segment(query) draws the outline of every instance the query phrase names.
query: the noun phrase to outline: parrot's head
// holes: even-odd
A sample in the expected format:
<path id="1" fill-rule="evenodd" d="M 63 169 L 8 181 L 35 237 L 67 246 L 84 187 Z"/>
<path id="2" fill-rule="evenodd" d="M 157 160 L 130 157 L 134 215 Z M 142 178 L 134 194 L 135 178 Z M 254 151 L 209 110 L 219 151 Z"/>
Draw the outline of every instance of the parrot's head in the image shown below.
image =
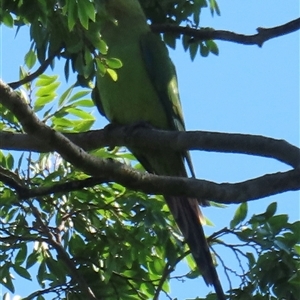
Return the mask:
<path id="1" fill-rule="evenodd" d="M 108 14 L 117 19 L 123 16 L 130 15 L 130 16 L 143 14 L 143 11 L 138 0 L 102 0 L 106 11 Z"/>
<path id="2" fill-rule="evenodd" d="M 132 23 L 141 24 L 145 24 L 147 21 L 143 10 L 138 0 L 101 0 L 101 8 L 106 16 L 106 20 L 108 20 L 109 26 L 111 26 L 111 22 L 117 25 L 128 27 L 128 26 L 132 28 Z M 130 24 L 127 23 L 130 22 Z"/>

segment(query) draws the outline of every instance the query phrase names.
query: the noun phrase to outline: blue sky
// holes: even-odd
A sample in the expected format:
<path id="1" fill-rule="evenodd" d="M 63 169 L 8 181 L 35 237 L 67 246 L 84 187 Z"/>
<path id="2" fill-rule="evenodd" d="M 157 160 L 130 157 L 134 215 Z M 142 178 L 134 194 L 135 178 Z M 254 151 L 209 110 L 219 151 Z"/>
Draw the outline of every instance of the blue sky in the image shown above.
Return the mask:
<path id="1" fill-rule="evenodd" d="M 300 116 L 299 103 L 299 32 L 268 41 L 260 48 L 256 46 L 246 46 L 233 43 L 216 41 L 220 52 L 219 56 L 210 55 L 206 58 L 197 56 L 194 62 L 190 61 L 189 54 L 183 51 L 179 41 L 176 50 L 170 50 L 170 54 L 176 66 L 179 80 L 179 87 L 187 130 L 202 130 L 222 132 L 257 134 L 285 140 L 299 147 Z M 234 31 L 239 33 L 254 34 L 257 27 L 273 27 L 299 17 L 299 1 L 272 0 L 258 1 L 218 0 L 222 15 L 212 18 L 208 9 L 201 15 L 201 26 Z M 243 155 L 200 152 L 193 151 L 192 155 L 195 169 L 198 178 L 219 182 L 238 182 L 265 174 L 289 169 L 286 165 L 271 159 Z M 18 80 L 19 66 L 23 64 L 23 58 L 29 47 L 28 35 L 24 30 L 14 39 L 14 31 L 3 28 L 1 32 L 0 76 L 7 82 Z M 278 201 L 278 213 L 288 214 L 292 221 L 299 220 L 299 192 L 290 192 L 251 202 L 249 216 L 255 213 L 263 212 L 269 203 Z M 175 280 L 172 285 L 172 296 L 180 299 L 205 295 L 209 291 L 201 278 L 181 283 Z M 220 209 L 212 207 L 204 209 L 204 213 L 214 223 L 215 227 L 205 227 L 206 233 L 209 234 L 228 225 L 237 206 L 232 205 L 225 209 Z M 101 128 L 106 124 L 106 120 L 98 115 L 97 127 Z M 181 274 L 186 270 L 183 264 L 175 273 Z M 220 276 L 226 290 L 226 280 L 220 269 Z M 20 289 L 17 293 L 23 293 L 25 289 L 23 283 L 19 282 Z M 67 87 L 63 85 L 62 92 Z"/>
<path id="2" fill-rule="evenodd" d="M 191 64 L 188 53 L 183 52 L 179 47 L 174 51 L 169 51 L 176 66 L 179 79 L 179 87 L 183 106 L 187 129 L 263 135 L 286 140 L 290 143 L 299 146 L 300 129 L 299 90 L 299 32 L 266 42 L 261 49 L 257 46 L 247 46 L 226 42 L 217 41 L 220 51 L 219 56 L 211 55 L 207 58 L 198 57 Z M 200 25 L 247 34 L 255 34 L 257 27 L 273 27 L 287 22 L 299 16 L 299 1 L 293 1 L 259 1 L 224 1 L 218 1 L 221 9 L 221 16 L 211 17 L 209 11 L 203 11 Z M 271 159 L 243 155 L 197 152 L 193 152 L 192 156 L 198 178 L 220 182 L 237 182 L 274 172 L 286 170 L 290 167 Z M 299 220 L 299 192 L 289 192 L 249 203 L 249 216 L 258 213 L 263 212 L 269 203 L 278 201 L 278 213 L 288 214 L 291 220 Z M 225 209 L 209 208 L 204 209 L 205 215 L 214 222 L 215 227 L 206 229 L 207 234 L 211 233 L 228 225 L 237 206 L 232 205 Z M 193 297 L 204 294 L 205 287 L 198 279 L 183 283 L 175 282 L 172 287 L 173 295 L 180 295 L 178 299 L 185 297 Z M 227 281 L 219 269 L 221 280 Z"/>

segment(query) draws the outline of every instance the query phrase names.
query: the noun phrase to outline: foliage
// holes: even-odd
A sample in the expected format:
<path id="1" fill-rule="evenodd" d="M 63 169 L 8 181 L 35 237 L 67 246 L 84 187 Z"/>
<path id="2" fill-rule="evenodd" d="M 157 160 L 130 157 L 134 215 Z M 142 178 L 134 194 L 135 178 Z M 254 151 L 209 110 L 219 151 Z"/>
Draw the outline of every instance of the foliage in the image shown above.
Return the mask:
<path id="1" fill-rule="evenodd" d="M 9 188 L 1 185 L 1 260 L 5 262 L 1 267 L 1 282 L 11 293 L 15 293 L 13 277 L 18 276 L 31 281 L 35 276 L 41 289 L 27 299 L 43 299 L 47 294 L 54 298 L 82 299 L 84 294 L 73 275 L 68 269 L 70 263 L 74 264 L 79 275 L 85 278 L 88 284 L 99 298 L 112 299 L 151 299 L 159 286 L 166 294 L 169 290 L 168 277 L 177 263 L 186 257 L 193 271 L 184 276 L 193 279 L 198 273 L 193 262 L 187 255 L 186 249 L 161 197 L 154 197 L 128 190 L 116 183 L 112 183 L 67 193 L 60 193 L 40 198 L 20 201 Z M 231 289 L 231 299 L 247 298 L 251 295 L 255 295 L 255 299 L 278 299 L 283 298 L 294 299 L 299 292 L 299 276 L 296 272 L 300 261 L 299 242 L 300 222 L 289 223 L 287 215 L 276 215 L 276 203 L 272 203 L 264 213 L 253 216 L 246 222 L 247 205 L 243 204 L 238 208 L 229 228 L 225 228 L 211 236 L 210 242 L 230 249 L 239 261 L 241 286 Z M 31 170 L 30 181 L 31 186 L 52 185 L 58 182 L 76 180 L 85 177 L 83 173 L 51 154 L 41 154 L 27 166 Z M 108 155 L 115 159 L 127 161 L 130 157 L 127 153 L 99 150 L 96 155 Z M 13 157 L 9 154 L 1 157 L 1 166 L 11 169 L 15 166 Z M 226 258 L 219 258 L 228 274 L 237 273 L 227 266 Z M 223 239 L 227 236 L 235 236 L 238 242 L 230 244 Z"/>
<path id="2" fill-rule="evenodd" d="M 199 274 L 162 198 L 129 190 L 116 183 L 108 183 L 71 191 L 67 190 L 32 199 L 20 199 L 9 186 L 0 183 L 0 241 L 0 282 L 8 291 L 2 299 L 9 299 L 9 293 L 22 293 L 14 288 L 18 279 L 34 281 L 39 288 L 30 295 L 21 295 L 27 299 L 85 299 L 87 293 L 82 282 L 86 283 L 99 299 L 152 299 L 162 293 L 169 294 L 169 283 L 174 269 L 179 262 L 184 261 L 189 265 L 190 271 L 181 277 L 186 280 L 196 278 Z M 93 106 L 88 90 L 76 89 L 78 85 L 90 87 L 96 70 L 103 73 L 108 72 L 113 79 L 117 79 L 116 71 L 123 63 L 106 55 L 108 45 L 102 40 L 99 32 L 103 19 L 110 17 L 102 9 L 101 1 L 45 0 L 2 0 L 0 10 L 0 22 L 9 27 L 29 26 L 32 44 L 25 57 L 26 68 L 20 68 L 20 80 L 28 76 L 37 62 L 44 64 L 48 57 L 57 56 L 65 60 L 65 78 L 69 79 L 70 69 L 78 75 L 78 80 L 57 98 L 60 81 L 56 75 L 40 74 L 35 81 L 24 84 L 19 91 L 44 123 L 61 132 L 81 132 L 91 130 L 95 120 L 91 113 Z M 228 277 L 235 275 L 241 280 L 236 288 L 230 285 L 230 299 L 295 299 L 300 292 L 299 276 L 300 240 L 300 222 L 289 223 L 287 215 L 276 215 L 276 204 L 272 203 L 263 213 L 247 218 L 247 205 L 243 204 L 238 208 L 229 228 L 225 228 L 209 237 L 216 260 L 224 269 Z M 11 171 L 10 175 L 27 187 L 51 186 L 59 183 L 72 182 L 84 179 L 88 176 L 54 154 L 38 154 L 26 152 L 19 156 L 2 151 L 0 155 L 0 168 Z M 212 13 L 220 13 L 216 1 L 154 0 L 140 1 L 151 23 L 183 24 L 198 28 L 201 10 L 209 5 Z M 191 42 L 185 36 L 181 40 L 193 59 L 199 51 L 202 56 L 219 53 L 216 44 L 212 41 Z M 94 155 L 119 160 L 140 170 L 133 157 L 122 148 L 94 150 Z M 24 131 L 15 116 L 4 107 L 0 107 L 1 113 L 0 129 L 16 133 Z M 227 248 L 233 253 L 239 265 L 239 273 L 230 267 L 231 262 L 218 255 L 214 246 Z M 164 39 L 170 46 L 174 46 L 178 36 L 164 35 Z M 225 240 L 233 237 L 236 241 L 231 244 Z M 213 293 L 205 299 L 216 299 Z"/>
<path id="3" fill-rule="evenodd" d="M 103 7 L 103 1 L 94 1 L 84 0 L 78 1 L 78 5 L 72 0 L 59 1 L 55 0 L 45 1 L 17 1 L 3 0 L 0 13 L 0 23 L 10 27 L 17 26 L 18 30 L 21 26 L 29 26 L 32 45 L 26 57 L 29 66 L 35 62 L 34 52 L 36 52 L 39 63 L 45 62 L 46 58 L 58 54 L 65 59 L 65 78 L 69 79 L 70 69 L 78 74 L 78 81 L 81 86 L 92 86 L 91 80 L 94 78 L 96 69 L 103 74 L 108 73 L 115 81 L 117 77 L 116 69 L 120 68 L 122 64 L 118 59 L 106 56 L 108 48 L 99 31 L 104 20 L 109 18 Z M 198 1 L 172 0 L 159 1 L 155 0 L 141 1 L 149 20 L 153 23 L 179 24 L 184 23 L 198 28 L 201 9 L 207 6 L 207 1 L 203 0 Z M 218 50 L 214 41 L 200 42 L 193 41 L 191 44 L 188 39 L 183 39 L 184 50 L 189 50 L 193 59 L 200 48 L 200 55 L 207 56 L 209 52 L 217 54 Z M 166 34 L 164 38 L 169 45 L 175 47 L 175 40 L 178 36 Z M 219 9 L 215 0 L 209 0 L 211 13 L 219 13 Z"/>

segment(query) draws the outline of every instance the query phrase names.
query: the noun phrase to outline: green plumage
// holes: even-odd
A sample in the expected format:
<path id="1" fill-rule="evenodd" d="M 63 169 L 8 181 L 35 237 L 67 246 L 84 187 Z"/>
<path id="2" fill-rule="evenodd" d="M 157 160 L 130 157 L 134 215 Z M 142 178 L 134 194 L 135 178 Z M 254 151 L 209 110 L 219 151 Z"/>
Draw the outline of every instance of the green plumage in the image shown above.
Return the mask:
<path id="1" fill-rule="evenodd" d="M 174 66 L 169 58 L 167 49 L 160 39 L 150 31 L 144 15 L 137 1 L 127 1 L 107 0 L 106 10 L 118 21 L 118 25 L 108 21 L 101 32 L 103 38 L 109 46 L 109 55 L 120 59 L 124 66 L 118 70 L 118 79 L 115 83 L 109 76 L 98 76 L 97 84 L 100 92 L 102 112 L 112 123 L 123 125 L 144 121 L 157 128 L 169 130 L 184 130 L 184 126 L 177 86 L 177 80 Z M 166 156 L 167 164 L 162 164 L 162 159 L 155 159 L 167 154 L 160 150 L 160 156 L 149 155 L 148 167 L 144 166 L 150 171 L 159 174 L 169 175 L 186 176 L 185 168 L 182 162 L 182 154 L 176 153 Z M 135 151 L 137 158 L 144 159 Z"/>
<path id="2" fill-rule="evenodd" d="M 102 76 L 97 76 L 97 87 L 93 98 L 100 112 L 106 116 L 111 123 L 123 125 L 133 124 L 139 122 L 147 122 L 157 128 L 167 130 L 185 130 L 178 90 L 175 68 L 169 57 L 167 49 L 159 37 L 151 32 L 143 12 L 137 0 L 104 0 L 107 13 L 117 20 L 117 25 L 111 21 L 106 22 L 101 31 L 102 36 L 109 48 L 109 56 L 121 59 L 123 66 L 117 71 L 119 80 L 113 81 L 108 75 Z M 197 199 L 187 199 L 176 197 L 165 197 L 167 203 L 189 246 L 199 268 L 207 284 L 214 284 L 220 300 L 225 299 L 214 267 L 199 218 L 201 214 Z M 157 150 L 142 151 L 138 148 L 130 149 L 147 171 L 158 175 L 179 176 L 187 177 L 183 159 L 187 158 L 193 175 L 192 167 L 188 153 L 172 152 Z"/>

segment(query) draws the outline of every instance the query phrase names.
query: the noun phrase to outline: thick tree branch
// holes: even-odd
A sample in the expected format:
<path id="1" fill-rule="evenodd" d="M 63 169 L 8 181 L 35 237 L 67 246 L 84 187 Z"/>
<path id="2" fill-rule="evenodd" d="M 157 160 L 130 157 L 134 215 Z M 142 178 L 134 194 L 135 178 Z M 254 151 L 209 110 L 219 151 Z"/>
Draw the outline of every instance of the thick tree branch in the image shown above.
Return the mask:
<path id="1" fill-rule="evenodd" d="M 233 42 L 242 44 L 247 45 L 258 45 L 260 48 L 267 40 L 274 38 L 294 32 L 300 29 L 300 18 L 298 18 L 285 24 L 278 26 L 270 28 L 265 28 L 259 27 L 256 34 L 250 35 L 239 34 L 234 32 L 222 30 L 215 30 L 211 28 L 205 28 L 197 29 L 188 27 L 184 27 L 172 25 L 159 24 L 151 25 L 152 31 L 159 33 L 170 33 L 180 35 L 184 35 L 189 36 L 197 40 L 220 40 Z"/>
<path id="2" fill-rule="evenodd" d="M 296 190 L 300 190 L 300 168 L 283 173 L 270 174 L 254 179 L 239 183 L 233 184 L 224 183 L 220 184 L 202 180 L 182 178 L 173 178 L 165 176 L 157 176 L 138 172 L 123 164 L 107 159 L 98 158 L 90 155 L 74 144 L 64 136 L 50 128 L 40 121 L 28 105 L 17 93 L 13 92 L 9 86 L 5 85 L 0 80 L 0 87 L 1 95 L 0 102 L 15 114 L 26 132 L 35 138 L 44 142 L 49 147 L 58 152 L 65 159 L 81 170 L 92 176 L 97 178 L 98 183 L 107 182 L 117 182 L 129 188 L 149 193 L 172 195 L 181 195 L 198 197 L 224 203 L 239 203 L 272 195 L 286 191 Z M 24 187 L 20 187 L 23 189 L 20 196 L 24 198 Z M 10 175 L 9 180 L 13 179 Z M 15 186 L 19 183 L 14 182 Z"/>
<path id="3" fill-rule="evenodd" d="M 274 158 L 295 168 L 300 167 L 300 149 L 290 144 L 285 141 L 262 136 L 246 134 L 223 133 L 202 131 L 176 132 L 165 131 L 146 128 L 136 128 L 133 130 L 127 126 L 116 126 L 98 130 L 83 133 L 65 134 L 63 135 L 84 150 L 89 151 L 105 147 L 123 146 L 132 147 L 136 146 L 147 149 L 160 149 L 177 151 L 188 150 L 197 150 L 213 152 L 234 153 L 259 156 L 263 157 Z M 48 152 L 55 151 L 51 145 L 45 145 L 44 141 L 37 140 L 30 135 L 7 132 L 0 132 L 0 149 L 22 151 Z"/>
<path id="4" fill-rule="evenodd" d="M 151 194 L 176 195 L 209 199 L 219 203 L 230 204 L 236 204 L 278 194 L 283 192 L 300 190 L 300 168 L 294 170 L 269 174 L 257 178 L 235 183 L 215 183 L 210 181 L 188 178 L 160 176 L 144 173 L 137 172 L 131 169 L 129 174 L 127 169 L 122 170 L 115 178 L 104 174 L 97 177 L 93 177 L 83 180 L 79 180 L 62 183 L 53 183 L 54 186 L 34 188 L 30 189 L 15 182 L 12 186 L 10 181 L 6 182 L 4 177 L 3 183 L 15 189 L 20 199 L 25 199 L 48 195 L 55 193 L 61 193 L 65 194 L 71 191 L 79 190 L 88 187 L 92 187 L 98 184 L 106 183 L 115 181 L 133 190 L 137 190 Z"/>

